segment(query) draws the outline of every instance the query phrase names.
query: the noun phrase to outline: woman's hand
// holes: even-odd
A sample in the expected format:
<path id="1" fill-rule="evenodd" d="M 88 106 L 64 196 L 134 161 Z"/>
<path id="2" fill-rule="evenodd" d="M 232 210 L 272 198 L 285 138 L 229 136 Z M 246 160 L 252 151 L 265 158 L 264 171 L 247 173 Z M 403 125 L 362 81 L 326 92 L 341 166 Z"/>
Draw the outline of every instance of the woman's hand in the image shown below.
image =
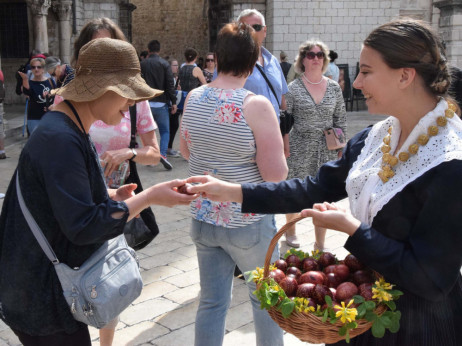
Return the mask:
<path id="1" fill-rule="evenodd" d="M 314 225 L 319 227 L 331 229 L 346 233 L 350 236 L 352 236 L 360 226 L 361 222 L 352 216 L 351 213 L 340 207 L 335 203 L 329 203 L 325 202 L 321 204 L 315 204 L 312 209 L 306 209 L 301 211 L 301 216 L 306 217 L 311 217 Z"/>
<path id="2" fill-rule="evenodd" d="M 101 155 L 100 160 L 101 158 L 101 164 L 104 169 L 104 175 L 107 177 L 113 172 L 118 169 L 119 165 L 126 160 L 129 160 L 133 155 L 133 154 L 129 147 L 116 150 L 111 150 L 107 151 Z"/>
<path id="3" fill-rule="evenodd" d="M 137 184 L 127 184 L 121 186 L 117 189 L 112 191 L 116 192 L 111 196 L 109 197 L 115 201 L 123 201 L 135 195 L 134 191 L 136 190 L 137 186 Z"/>
<path id="4" fill-rule="evenodd" d="M 243 198 L 242 193 L 242 189 L 240 184 L 231 183 L 220 180 L 207 175 L 208 176 L 194 176 L 187 179 L 187 183 L 200 183 L 200 184 L 187 187 L 187 192 L 195 194 L 201 194 L 202 196 L 214 201 L 222 202 L 229 201 L 233 202 L 242 203 Z"/>
<path id="5" fill-rule="evenodd" d="M 21 77 L 23 80 L 23 81 L 28 79 L 28 78 L 27 74 L 26 74 L 22 72 L 18 71 L 18 73 Z"/>
<path id="6" fill-rule="evenodd" d="M 170 207 L 177 205 L 188 205 L 190 202 L 199 197 L 199 194 L 186 191 L 188 193 L 184 193 L 184 188 L 181 188 L 186 184 L 186 180 L 175 179 L 177 180 L 168 181 L 163 183 L 157 184 L 142 192 L 146 193 L 149 205 L 154 204 Z"/>

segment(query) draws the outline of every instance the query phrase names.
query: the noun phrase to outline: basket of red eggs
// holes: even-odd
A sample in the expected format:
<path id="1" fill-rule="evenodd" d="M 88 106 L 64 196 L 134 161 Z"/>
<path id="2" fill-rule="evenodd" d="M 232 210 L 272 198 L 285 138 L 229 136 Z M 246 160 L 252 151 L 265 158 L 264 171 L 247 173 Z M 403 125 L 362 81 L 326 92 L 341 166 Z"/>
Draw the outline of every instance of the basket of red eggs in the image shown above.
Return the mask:
<path id="1" fill-rule="evenodd" d="M 267 309 L 273 320 L 284 330 L 294 335 L 304 342 L 315 343 L 334 343 L 344 339 L 349 343 L 349 339 L 363 333 L 372 327 L 372 334 L 376 337 L 382 337 L 387 330 L 393 333 L 399 331 L 400 312 L 396 310 L 395 300 L 402 294 L 377 273 L 367 268 L 354 256 L 350 254 L 340 261 L 330 252 L 314 252 L 310 255 L 299 250 L 291 249 L 286 253 L 284 258 L 270 264 L 272 254 L 280 238 L 290 227 L 303 218 L 298 217 L 282 227 L 272 239 L 266 255 L 264 268 L 259 268 L 249 273 L 249 279 L 257 283 L 256 295 L 261 303 L 262 309 Z"/>

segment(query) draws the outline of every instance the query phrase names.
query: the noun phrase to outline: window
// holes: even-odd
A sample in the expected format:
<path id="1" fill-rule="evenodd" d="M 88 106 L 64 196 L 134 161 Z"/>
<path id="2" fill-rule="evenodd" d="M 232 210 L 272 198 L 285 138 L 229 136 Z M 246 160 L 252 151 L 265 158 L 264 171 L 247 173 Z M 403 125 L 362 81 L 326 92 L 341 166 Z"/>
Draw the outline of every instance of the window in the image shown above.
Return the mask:
<path id="1" fill-rule="evenodd" d="M 0 3 L 0 32 L 1 54 L 1 58 L 27 58 L 29 55 L 29 34 L 27 12 L 27 4 L 25 3 Z"/>

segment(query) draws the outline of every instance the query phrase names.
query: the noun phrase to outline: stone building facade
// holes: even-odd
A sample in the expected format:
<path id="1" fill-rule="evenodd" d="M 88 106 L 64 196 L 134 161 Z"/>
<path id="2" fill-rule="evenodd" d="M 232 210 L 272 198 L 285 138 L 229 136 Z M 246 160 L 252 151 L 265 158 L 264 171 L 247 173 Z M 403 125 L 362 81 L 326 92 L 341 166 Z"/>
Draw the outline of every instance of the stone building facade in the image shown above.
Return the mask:
<path id="1" fill-rule="evenodd" d="M 5 74 L 7 90 L 6 103 L 24 102 L 24 98 L 14 93 L 15 78 L 14 74 L 19 65 L 26 63 L 29 52 L 35 48 L 60 57 L 63 61 L 68 62 L 72 53 L 73 41 L 82 27 L 89 19 L 105 16 L 117 22 L 139 52 L 145 50 L 149 41 L 155 38 L 161 42 L 161 55 L 183 61 L 184 48 L 193 47 L 203 56 L 213 49 L 217 34 L 222 25 L 235 19 L 244 8 L 256 8 L 265 15 L 268 31 L 265 46 L 277 56 L 283 49 L 291 59 L 295 58 L 299 44 L 310 38 L 319 38 L 340 55 L 336 63 L 349 65 L 350 79 L 354 78 L 362 41 L 371 30 L 378 25 L 400 16 L 409 16 L 429 21 L 446 41 L 448 59 L 454 65 L 462 67 L 462 0 L 0 0 L 0 20 L 1 66 Z"/>

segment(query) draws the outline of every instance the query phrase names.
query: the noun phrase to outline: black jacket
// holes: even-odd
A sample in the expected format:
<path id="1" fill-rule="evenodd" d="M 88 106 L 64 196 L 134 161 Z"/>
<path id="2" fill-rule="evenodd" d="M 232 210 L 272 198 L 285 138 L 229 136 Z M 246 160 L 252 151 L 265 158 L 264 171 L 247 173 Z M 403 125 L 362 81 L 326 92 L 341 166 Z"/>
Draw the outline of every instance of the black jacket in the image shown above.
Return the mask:
<path id="1" fill-rule="evenodd" d="M 149 101 L 169 103 L 169 100 L 172 104 L 176 104 L 176 96 L 175 92 L 173 75 L 169 63 L 157 54 L 153 54 L 141 62 L 141 75 L 149 86 L 155 89 L 162 90 L 165 92 Z"/>

